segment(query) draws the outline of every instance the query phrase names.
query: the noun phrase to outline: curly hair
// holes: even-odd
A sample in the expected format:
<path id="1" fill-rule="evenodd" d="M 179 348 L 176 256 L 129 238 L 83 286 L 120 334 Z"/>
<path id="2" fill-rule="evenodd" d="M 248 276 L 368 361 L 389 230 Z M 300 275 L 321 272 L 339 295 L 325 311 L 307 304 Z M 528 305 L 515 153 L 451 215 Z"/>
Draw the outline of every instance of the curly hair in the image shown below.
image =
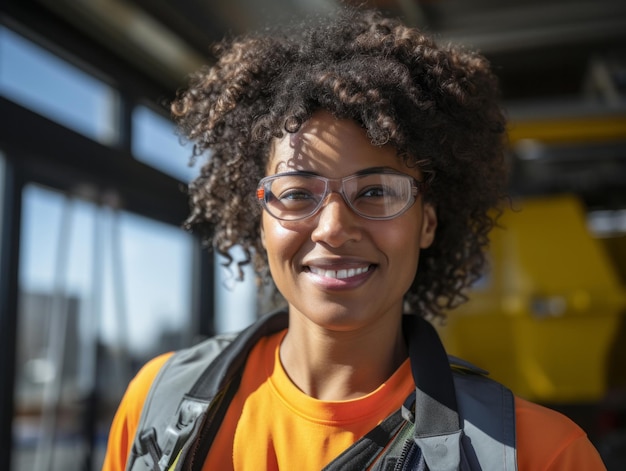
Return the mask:
<path id="1" fill-rule="evenodd" d="M 464 290 L 480 277 L 485 264 L 489 232 L 495 224 L 506 185 L 505 144 L 505 119 L 499 105 L 498 83 L 483 55 L 450 45 L 437 45 L 431 37 L 377 11 L 346 8 L 325 21 L 310 21 L 293 28 L 225 40 L 215 47 L 216 63 L 191 74 L 188 88 L 178 94 L 171 108 L 182 134 L 194 142 L 194 157 L 208 155 L 198 178 L 190 184 L 191 212 L 185 226 L 199 233 L 205 242 L 232 262 L 228 251 L 237 244 L 243 248 L 247 258 L 241 264 L 253 262 L 261 280 L 267 277 L 267 258 L 260 241 L 260 208 L 255 197 L 255 187 L 265 173 L 271 140 L 294 132 L 317 110 L 325 109 L 339 118 L 353 119 L 367 131 L 373 145 L 393 144 L 407 165 L 419 168 L 429 181 L 424 196 L 436 209 L 438 223 L 434 244 L 421 252 L 418 272 L 404 300 L 408 310 L 426 317 L 444 316 L 444 311 L 466 300 Z"/>

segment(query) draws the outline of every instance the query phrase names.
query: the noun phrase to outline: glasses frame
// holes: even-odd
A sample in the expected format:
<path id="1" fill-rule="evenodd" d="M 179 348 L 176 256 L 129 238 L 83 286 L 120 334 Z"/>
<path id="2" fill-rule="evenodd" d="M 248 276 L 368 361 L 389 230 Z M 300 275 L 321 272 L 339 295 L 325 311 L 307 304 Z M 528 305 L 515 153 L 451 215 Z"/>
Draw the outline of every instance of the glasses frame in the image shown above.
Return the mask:
<path id="1" fill-rule="evenodd" d="M 373 220 L 389 220 L 398 217 L 408 210 L 415 202 L 420 191 L 423 191 L 423 182 L 418 180 L 412 176 L 404 173 L 383 169 L 384 170 L 377 169 L 364 172 L 360 172 L 339 178 L 329 178 L 313 173 L 304 171 L 284 172 L 264 177 L 259 182 L 256 192 L 256 197 L 258 202 L 267 213 L 278 220 L 290 222 L 303 220 L 311 217 L 318 213 L 325 203 L 331 192 L 339 193 L 348 207 L 356 214 L 364 219 Z M 353 179 L 372 174 L 380 174 L 395 175 L 403 177 L 411 181 L 411 197 L 400 211 L 392 215 L 379 217 L 366 215 L 354 208 L 344 190 L 344 183 Z M 295 218 L 285 218 L 275 215 L 271 210 L 268 204 L 268 200 L 271 194 L 270 188 L 273 181 L 284 176 L 300 176 L 317 179 L 324 182 L 324 192 L 318 203 L 311 212 L 303 216 Z"/>

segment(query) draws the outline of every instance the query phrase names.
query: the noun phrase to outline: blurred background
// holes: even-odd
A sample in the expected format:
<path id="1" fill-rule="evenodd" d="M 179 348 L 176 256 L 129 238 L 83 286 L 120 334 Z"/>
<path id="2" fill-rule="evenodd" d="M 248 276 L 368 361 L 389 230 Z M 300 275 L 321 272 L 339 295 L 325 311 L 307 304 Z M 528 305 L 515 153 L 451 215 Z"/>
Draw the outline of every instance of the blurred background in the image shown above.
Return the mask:
<path id="1" fill-rule="evenodd" d="M 337 8 L 336 0 L 4 0 L 0 6 L 0 439 L 0 470 L 100 470 L 110 421 L 129 380 L 145 361 L 161 352 L 187 346 L 209 335 L 245 327 L 265 305 L 249 275 L 243 284 L 181 227 L 188 210 L 184 186 L 198 170 L 187 165 L 190 148 L 180 145 L 168 116 L 167 105 L 190 72 L 211 61 L 210 44 L 227 34 L 241 33 L 271 22 Z M 509 117 L 512 209 L 503 214 L 502 227 L 494 230 L 489 270 L 468 296 L 473 301 L 450 313 L 447 324 L 438 327 L 450 352 L 481 365 L 520 395 L 563 411 L 585 429 L 611 469 L 624 469 L 626 448 L 626 2 L 615 0 L 381 0 L 357 2 L 379 7 L 435 34 L 441 40 L 461 43 L 479 49 L 488 57 L 501 81 L 504 105 Z"/>

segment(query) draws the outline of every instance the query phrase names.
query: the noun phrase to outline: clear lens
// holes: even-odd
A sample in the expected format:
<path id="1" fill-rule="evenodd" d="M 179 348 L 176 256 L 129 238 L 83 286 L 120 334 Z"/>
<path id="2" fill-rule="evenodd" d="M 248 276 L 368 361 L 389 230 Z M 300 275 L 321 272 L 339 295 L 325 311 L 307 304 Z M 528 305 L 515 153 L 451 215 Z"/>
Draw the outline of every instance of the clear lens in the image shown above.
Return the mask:
<path id="1" fill-rule="evenodd" d="M 412 202 L 413 194 L 413 185 L 412 178 L 404 175 L 379 173 L 356 176 L 344 180 L 344 193 L 350 205 L 355 212 L 366 217 L 383 219 L 395 216 L 404 210 L 406 206 Z"/>
<path id="2" fill-rule="evenodd" d="M 271 214 L 279 219 L 290 220 L 300 219 L 308 216 L 314 213 L 323 200 L 326 190 L 326 182 L 318 177 L 305 175 L 294 174 L 274 177 L 265 185 L 265 206 Z"/>
<path id="3" fill-rule="evenodd" d="M 311 216 L 319 210 L 330 191 L 339 192 L 353 211 L 363 217 L 371 219 L 388 219 L 398 216 L 413 204 L 417 192 L 416 181 L 408 175 L 392 173 L 375 173 L 349 176 L 342 179 L 329 179 L 320 176 L 296 173 L 273 175 L 261 180 L 257 196 L 267 211 L 273 216 L 282 220 L 297 220 Z"/>

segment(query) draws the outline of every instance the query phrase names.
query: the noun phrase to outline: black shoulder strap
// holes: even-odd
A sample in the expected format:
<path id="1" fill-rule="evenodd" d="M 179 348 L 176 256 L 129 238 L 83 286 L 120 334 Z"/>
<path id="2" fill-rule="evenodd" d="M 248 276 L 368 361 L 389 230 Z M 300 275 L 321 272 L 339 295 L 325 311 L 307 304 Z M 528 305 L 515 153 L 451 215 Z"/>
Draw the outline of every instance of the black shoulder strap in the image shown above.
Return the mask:
<path id="1" fill-rule="evenodd" d="M 461 446 L 462 430 L 453 378 L 447 355 L 437 333 L 432 325 L 421 317 L 412 316 L 408 321 L 411 334 L 409 345 L 413 377 L 416 385 L 415 408 L 415 442 L 418 446 L 430 471 L 444 471 L 460 469 L 462 461 L 462 450 Z"/>
<path id="2" fill-rule="evenodd" d="M 253 324 L 238 335 L 233 342 L 229 344 L 215 361 L 209 364 L 186 395 L 198 400 L 211 400 L 223 386 L 231 380 L 236 373 L 241 371 L 245 365 L 249 353 L 261 338 L 286 328 L 288 324 L 288 317 L 284 309 L 265 316 L 260 322 Z"/>
<path id="3" fill-rule="evenodd" d="M 416 398 L 415 405 L 416 427 L 415 431 L 417 436 L 439 435 L 453 433 L 460 430 L 460 423 L 455 389 L 448 358 L 443 346 L 433 326 L 421 317 L 411 316 L 405 323 L 410 333 L 408 349 L 411 360 L 412 372 L 416 387 Z"/>
<path id="4" fill-rule="evenodd" d="M 324 468 L 322 471 L 360 471 L 368 469 L 376 459 L 398 433 L 404 422 L 400 409 L 387 418 L 377 426 L 347 449 Z"/>
<path id="5" fill-rule="evenodd" d="M 187 396 L 197 401 L 205 401 L 209 402 L 215 398 L 219 391 L 223 390 L 224 394 L 218 408 L 210 411 L 212 420 L 207 428 L 205 420 L 200 434 L 195 437 L 194 442 L 190 446 L 193 451 L 191 455 L 195 458 L 190 467 L 193 471 L 199 471 L 202 467 L 212 443 L 241 379 L 241 375 L 251 349 L 257 344 L 260 339 L 287 327 L 288 323 L 288 316 L 286 312 L 281 310 L 267 316 L 260 322 L 254 324 L 242 332 L 231 344 L 227 346 L 219 357 L 207 367 L 190 390 Z"/>

